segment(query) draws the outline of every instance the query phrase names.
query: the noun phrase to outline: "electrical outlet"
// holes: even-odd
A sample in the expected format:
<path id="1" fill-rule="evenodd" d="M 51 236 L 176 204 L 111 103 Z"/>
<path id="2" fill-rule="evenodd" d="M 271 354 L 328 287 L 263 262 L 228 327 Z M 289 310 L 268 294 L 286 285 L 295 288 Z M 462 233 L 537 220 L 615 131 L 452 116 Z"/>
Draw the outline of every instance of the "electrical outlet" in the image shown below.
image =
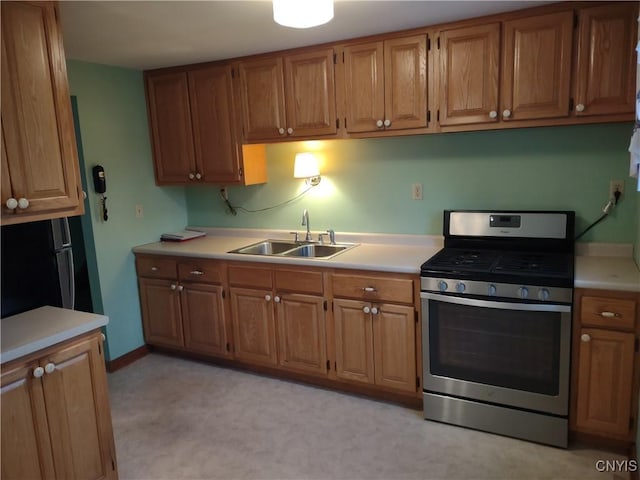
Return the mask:
<path id="1" fill-rule="evenodd" d="M 614 192 L 618 191 L 621 194 L 625 193 L 624 192 L 624 181 L 622 180 L 610 180 L 610 198 L 614 198 Z"/>
<path id="2" fill-rule="evenodd" d="M 144 212 L 143 207 L 142 205 L 136 205 L 135 208 L 135 212 L 136 218 L 141 218 L 144 216 Z"/>
<path id="3" fill-rule="evenodd" d="M 411 194 L 411 198 L 414 200 L 422 200 L 423 198 L 423 189 L 422 184 L 418 183 L 414 183 L 413 185 L 412 183 Z"/>

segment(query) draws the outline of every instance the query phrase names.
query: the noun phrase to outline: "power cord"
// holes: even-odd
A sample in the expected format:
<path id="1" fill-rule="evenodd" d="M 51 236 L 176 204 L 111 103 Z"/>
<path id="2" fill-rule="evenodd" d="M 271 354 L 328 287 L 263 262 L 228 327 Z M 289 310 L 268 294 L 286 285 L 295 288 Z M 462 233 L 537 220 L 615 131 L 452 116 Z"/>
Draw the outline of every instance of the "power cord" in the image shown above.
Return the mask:
<path id="1" fill-rule="evenodd" d="M 622 193 L 618 190 L 616 190 L 613 195 L 613 198 L 609 200 L 603 209 L 603 214 L 594 222 L 590 225 L 578 235 L 574 238 L 575 242 L 583 236 L 594 227 L 604 220 L 618 203 Z"/>
<path id="2" fill-rule="evenodd" d="M 285 201 L 278 204 L 267 207 L 262 208 L 253 210 L 240 206 L 235 206 L 231 204 L 228 198 L 228 195 L 225 188 L 220 189 L 220 194 L 221 198 L 225 204 L 227 213 L 236 216 L 239 210 L 248 213 L 257 213 L 274 209 L 283 206 L 292 202 L 298 199 L 308 193 L 314 186 L 310 186 L 299 194 Z"/>

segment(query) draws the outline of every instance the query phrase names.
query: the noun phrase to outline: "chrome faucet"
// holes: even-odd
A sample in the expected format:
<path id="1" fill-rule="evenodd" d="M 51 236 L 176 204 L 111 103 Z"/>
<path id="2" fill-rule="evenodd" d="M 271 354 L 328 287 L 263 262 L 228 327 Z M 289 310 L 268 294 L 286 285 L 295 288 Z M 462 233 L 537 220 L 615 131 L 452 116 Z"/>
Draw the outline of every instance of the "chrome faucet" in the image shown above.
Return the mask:
<path id="1" fill-rule="evenodd" d="M 330 229 L 326 231 L 329 235 L 330 244 L 333 245 L 337 244 L 336 243 L 335 238 L 335 231 L 332 229 Z"/>
<path id="2" fill-rule="evenodd" d="M 312 238 L 310 230 L 309 217 L 308 210 L 304 209 L 302 217 L 302 226 L 306 226 L 306 232 L 305 241 L 307 242 L 311 242 Z"/>

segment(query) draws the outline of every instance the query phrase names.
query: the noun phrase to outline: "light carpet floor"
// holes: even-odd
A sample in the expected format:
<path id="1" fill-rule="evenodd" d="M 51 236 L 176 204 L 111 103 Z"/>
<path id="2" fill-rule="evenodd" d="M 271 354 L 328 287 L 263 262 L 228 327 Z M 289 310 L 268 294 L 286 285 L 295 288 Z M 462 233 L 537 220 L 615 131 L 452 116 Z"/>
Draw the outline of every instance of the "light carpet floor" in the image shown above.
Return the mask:
<path id="1" fill-rule="evenodd" d="M 573 447 L 565 450 L 424 420 L 420 411 L 347 394 L 152 353 L 108 377 L 119 472 L 121 479 L 420 479 L 494 479 L 517 480 L 540 479 L 628 479 L 628 474 L 598 473 L 595 461 L 602 459 L 626 459 L 621 456 L 588 448 Z"/>

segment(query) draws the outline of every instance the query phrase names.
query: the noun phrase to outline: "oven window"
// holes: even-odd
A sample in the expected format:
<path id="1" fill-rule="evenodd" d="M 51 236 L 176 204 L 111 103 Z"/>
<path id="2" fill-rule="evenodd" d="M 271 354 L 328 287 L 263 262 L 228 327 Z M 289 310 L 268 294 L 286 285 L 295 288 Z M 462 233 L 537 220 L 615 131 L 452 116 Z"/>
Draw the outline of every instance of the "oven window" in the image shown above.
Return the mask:
<path id="1" fill-rule="evenodd" d="M 559 391 L 559 366 L 561 323 L 561 314 L 556 312 L 530 312 L 459 305 L 429 300 L 429 346 L 430 372 L 435 375 L 548 395 L 557 395 Z"/>

